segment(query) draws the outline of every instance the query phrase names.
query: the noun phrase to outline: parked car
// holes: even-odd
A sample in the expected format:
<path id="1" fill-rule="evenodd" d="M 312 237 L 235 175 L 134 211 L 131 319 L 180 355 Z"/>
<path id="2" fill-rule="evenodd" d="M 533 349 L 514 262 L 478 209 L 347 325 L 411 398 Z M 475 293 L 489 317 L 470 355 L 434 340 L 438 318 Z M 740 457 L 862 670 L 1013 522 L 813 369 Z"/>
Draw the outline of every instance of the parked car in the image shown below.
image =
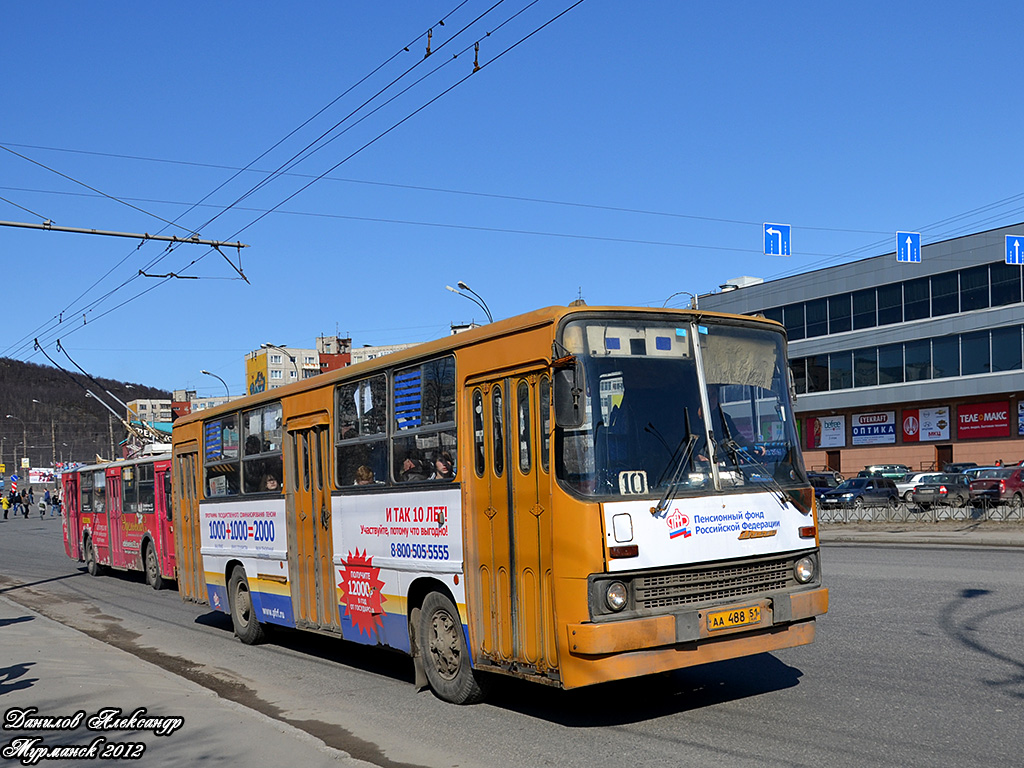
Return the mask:
<path id="1" fill-rule="evenodd" d="M 1003 467 L 995 466 L 988 466 L 980 467 L 976 466 L 962 471 L 962 473 L 971 480 L 978 478 L 982 473 L 991 470 L 1001 469 Z"/>
<path id="2" fill-rule="evenodd" d="M 808 472 L 808 477 L 815 493 L 816 498 L 820 501 L 821 497 L 824 493 L 837 487 L 840 482 L 835 473 L 831 472 Z"/>
<path id="3" fill-rule="evenodd" d="M 910 467 L 902 464 L 880 464 L 866 466 L 863 472 L 867 472 L 867 476 L 880 476 L 892 479 L 897 477 L 901 477 L 912 471 Z"/>
<path id="4" fill-rule="evenodd" d="M 1024 507 L 1024 480 L 1021 475 L 1024 471 L 1024 467 L 1017 466 L 988 470 L 981 473 L 979 477 L 970 482 L 970 497 L 973 504 L 1009 504 L 1017 508 Z"/>
<path id="5" fill-rule="evenodd" d="M 934 504 L 949 505 L 955 507 L 964 507 L 971 498 L 971 482 L 963 473 L 945 473 L 929 476 L 912 491 L 912 501 L 923 509 L 927 509 Z"/>
<path id="6" fill-rule="evenodd" d="M 910 503 L 912 494 L 915 488 L 920 484 L 924 482 L 928 482 L 931 478 L 938 476 L 938 473 L 932 472 L 918 472 L 916 473 L 909 473 L 901 479 L 896 479 L 895 482 L 899 496 L 905 502 Z"/>
<path id="7" fill-rule="evenodd" d="M 821 505 L 825 508 L 874 506 L 888 505 L 895 506 L 898 502 L 898 492 L 895 483 L 892 479 L 881 477 L 859 477 L 846 480 L 834 489 L 826 492 L 820 498 Z"/>
<path id="8" fill-rule="evenodd" d="M 947 473 L 959 473 L 971 468 L 978 466 L 976 462 L 957 462 L 944 465 L 943 471 Z"/>

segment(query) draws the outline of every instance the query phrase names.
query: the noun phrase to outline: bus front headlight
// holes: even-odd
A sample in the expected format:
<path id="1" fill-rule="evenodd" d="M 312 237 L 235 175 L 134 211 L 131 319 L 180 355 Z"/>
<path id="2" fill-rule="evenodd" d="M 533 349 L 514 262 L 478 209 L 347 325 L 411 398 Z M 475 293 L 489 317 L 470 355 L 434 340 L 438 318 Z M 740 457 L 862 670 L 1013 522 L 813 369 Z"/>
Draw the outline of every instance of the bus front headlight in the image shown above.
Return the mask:
<path id="1" fill-rule="evenodd" d="M 814 558 L 809 557 L 804 557 L 797 561 L 794 566 L 794 574 L 798 583 L 803 584 L 808 583 L 814 579 L 816 570 Z"/>
<path id="2" fill-rule="evenodd" d="M 626 586 L 621 582 L 616 581 L 609 584 L 606 590 L 605 601 L 609 609 L 615 612 L 621 611 L 626 607 L 628 600 L 628 592 Z"/>

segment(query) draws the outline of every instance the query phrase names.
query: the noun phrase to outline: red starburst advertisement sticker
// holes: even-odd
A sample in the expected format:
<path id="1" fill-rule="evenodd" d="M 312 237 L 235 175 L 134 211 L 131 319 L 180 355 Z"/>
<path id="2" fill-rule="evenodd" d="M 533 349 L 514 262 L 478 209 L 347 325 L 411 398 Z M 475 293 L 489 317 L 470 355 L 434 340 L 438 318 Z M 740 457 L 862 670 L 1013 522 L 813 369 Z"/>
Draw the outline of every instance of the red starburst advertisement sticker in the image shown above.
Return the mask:
<path id="1" fill-rule="evenodd" d="M 357 547 L 354 555 L 350 550 L 347 560 L 343 562 L 344 568 L 338 570 L 341 580 L 338 586 L 342 593 L 341 599 L 346 605 L 346 613 L 356 628 L 370 637 L 376 629 L 382 627 L 382 603 L 386 601 L 382 594 L 383 583 L 379 577 L 379 568 L 372 566 L 372 557 L 367 557 L 365 548 L 361 555 Z"/>

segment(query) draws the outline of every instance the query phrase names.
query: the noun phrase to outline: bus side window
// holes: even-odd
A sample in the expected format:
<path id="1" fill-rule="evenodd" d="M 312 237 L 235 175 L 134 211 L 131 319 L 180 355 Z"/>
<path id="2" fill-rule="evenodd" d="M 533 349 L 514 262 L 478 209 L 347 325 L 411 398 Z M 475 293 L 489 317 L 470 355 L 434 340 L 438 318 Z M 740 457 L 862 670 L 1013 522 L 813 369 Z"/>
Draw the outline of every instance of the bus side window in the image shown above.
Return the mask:
<path id="1" fill-rule="evenodd" d="M 522 473 L 527 475 L 530 471 L 532 462 L 531 449 L 530 420 L 531 415 L 530 410 L 529 385 L 523 380 L 517 387 L 517 424 L 519 468 Z"/>
<path id="2" fill-rule="evenodd" d="M 210 498 L 235 495 L 240 492 L 239 440 L 238 414 L 231 414 L 204 424 L 205 471 L 205 497 Z"/>
<path id="3" fill-rule="evenodd" d="M 360 381 L 342 383 L 336 391 L 335 478 L 338 487 L 382 485 L 387 479 L 387 388 L 386 377 L 382 374 Z"/>
<path id="4" fill-rule="evenodd" d="M 540 456 L 541 468 L 545 473 L 549 472 L 550 442 L 551 383 L 547 376 L 543 376 L 540 381 L 539 405 L 540 435 Z"/>
<path id="5" fill-rule="evenodd" d="M 501 385 L 496 385 L 493 390 L 492 399 L 492 410 L 494 465 L 494 471 L 497 476 L 502 476 L 504 469 L 504 433 L 503 410 L 503 399 Z"/>
<path id="6" fill-rule="evenodd" d="M 472 415 L 474 442 L 474 458 L 476 475 L 482 477 L 485 471 L 486 465 L 485 459 L 484 436 L 483 397 L 480 389 L 474 389 L 472 397 Z"/>
<path id="7" fill-rule="evenodd" d="M 451 355 L 402 369 L 396 370 L 392 379 L 393 431 L 391 443 L 394 479 L 399 482 L 434 481 L 450 481 L 456 476 L 458 469 L 455 463 L 457 441 L 455 407 L 456 402 L 455 359 Z"/>

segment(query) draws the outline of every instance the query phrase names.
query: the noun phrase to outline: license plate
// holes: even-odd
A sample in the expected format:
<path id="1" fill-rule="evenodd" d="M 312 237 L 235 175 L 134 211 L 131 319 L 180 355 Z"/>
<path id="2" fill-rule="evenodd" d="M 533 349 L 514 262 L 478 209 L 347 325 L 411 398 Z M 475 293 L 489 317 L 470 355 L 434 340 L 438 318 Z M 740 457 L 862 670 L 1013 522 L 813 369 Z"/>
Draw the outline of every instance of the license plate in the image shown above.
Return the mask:
<path id="1" fill-rule="evenodd" d="M 722 611 L 711 612 L 707 616 L 707 627 L 710 632 L 761 623 L 761 606 L 747 606 Z"/>

